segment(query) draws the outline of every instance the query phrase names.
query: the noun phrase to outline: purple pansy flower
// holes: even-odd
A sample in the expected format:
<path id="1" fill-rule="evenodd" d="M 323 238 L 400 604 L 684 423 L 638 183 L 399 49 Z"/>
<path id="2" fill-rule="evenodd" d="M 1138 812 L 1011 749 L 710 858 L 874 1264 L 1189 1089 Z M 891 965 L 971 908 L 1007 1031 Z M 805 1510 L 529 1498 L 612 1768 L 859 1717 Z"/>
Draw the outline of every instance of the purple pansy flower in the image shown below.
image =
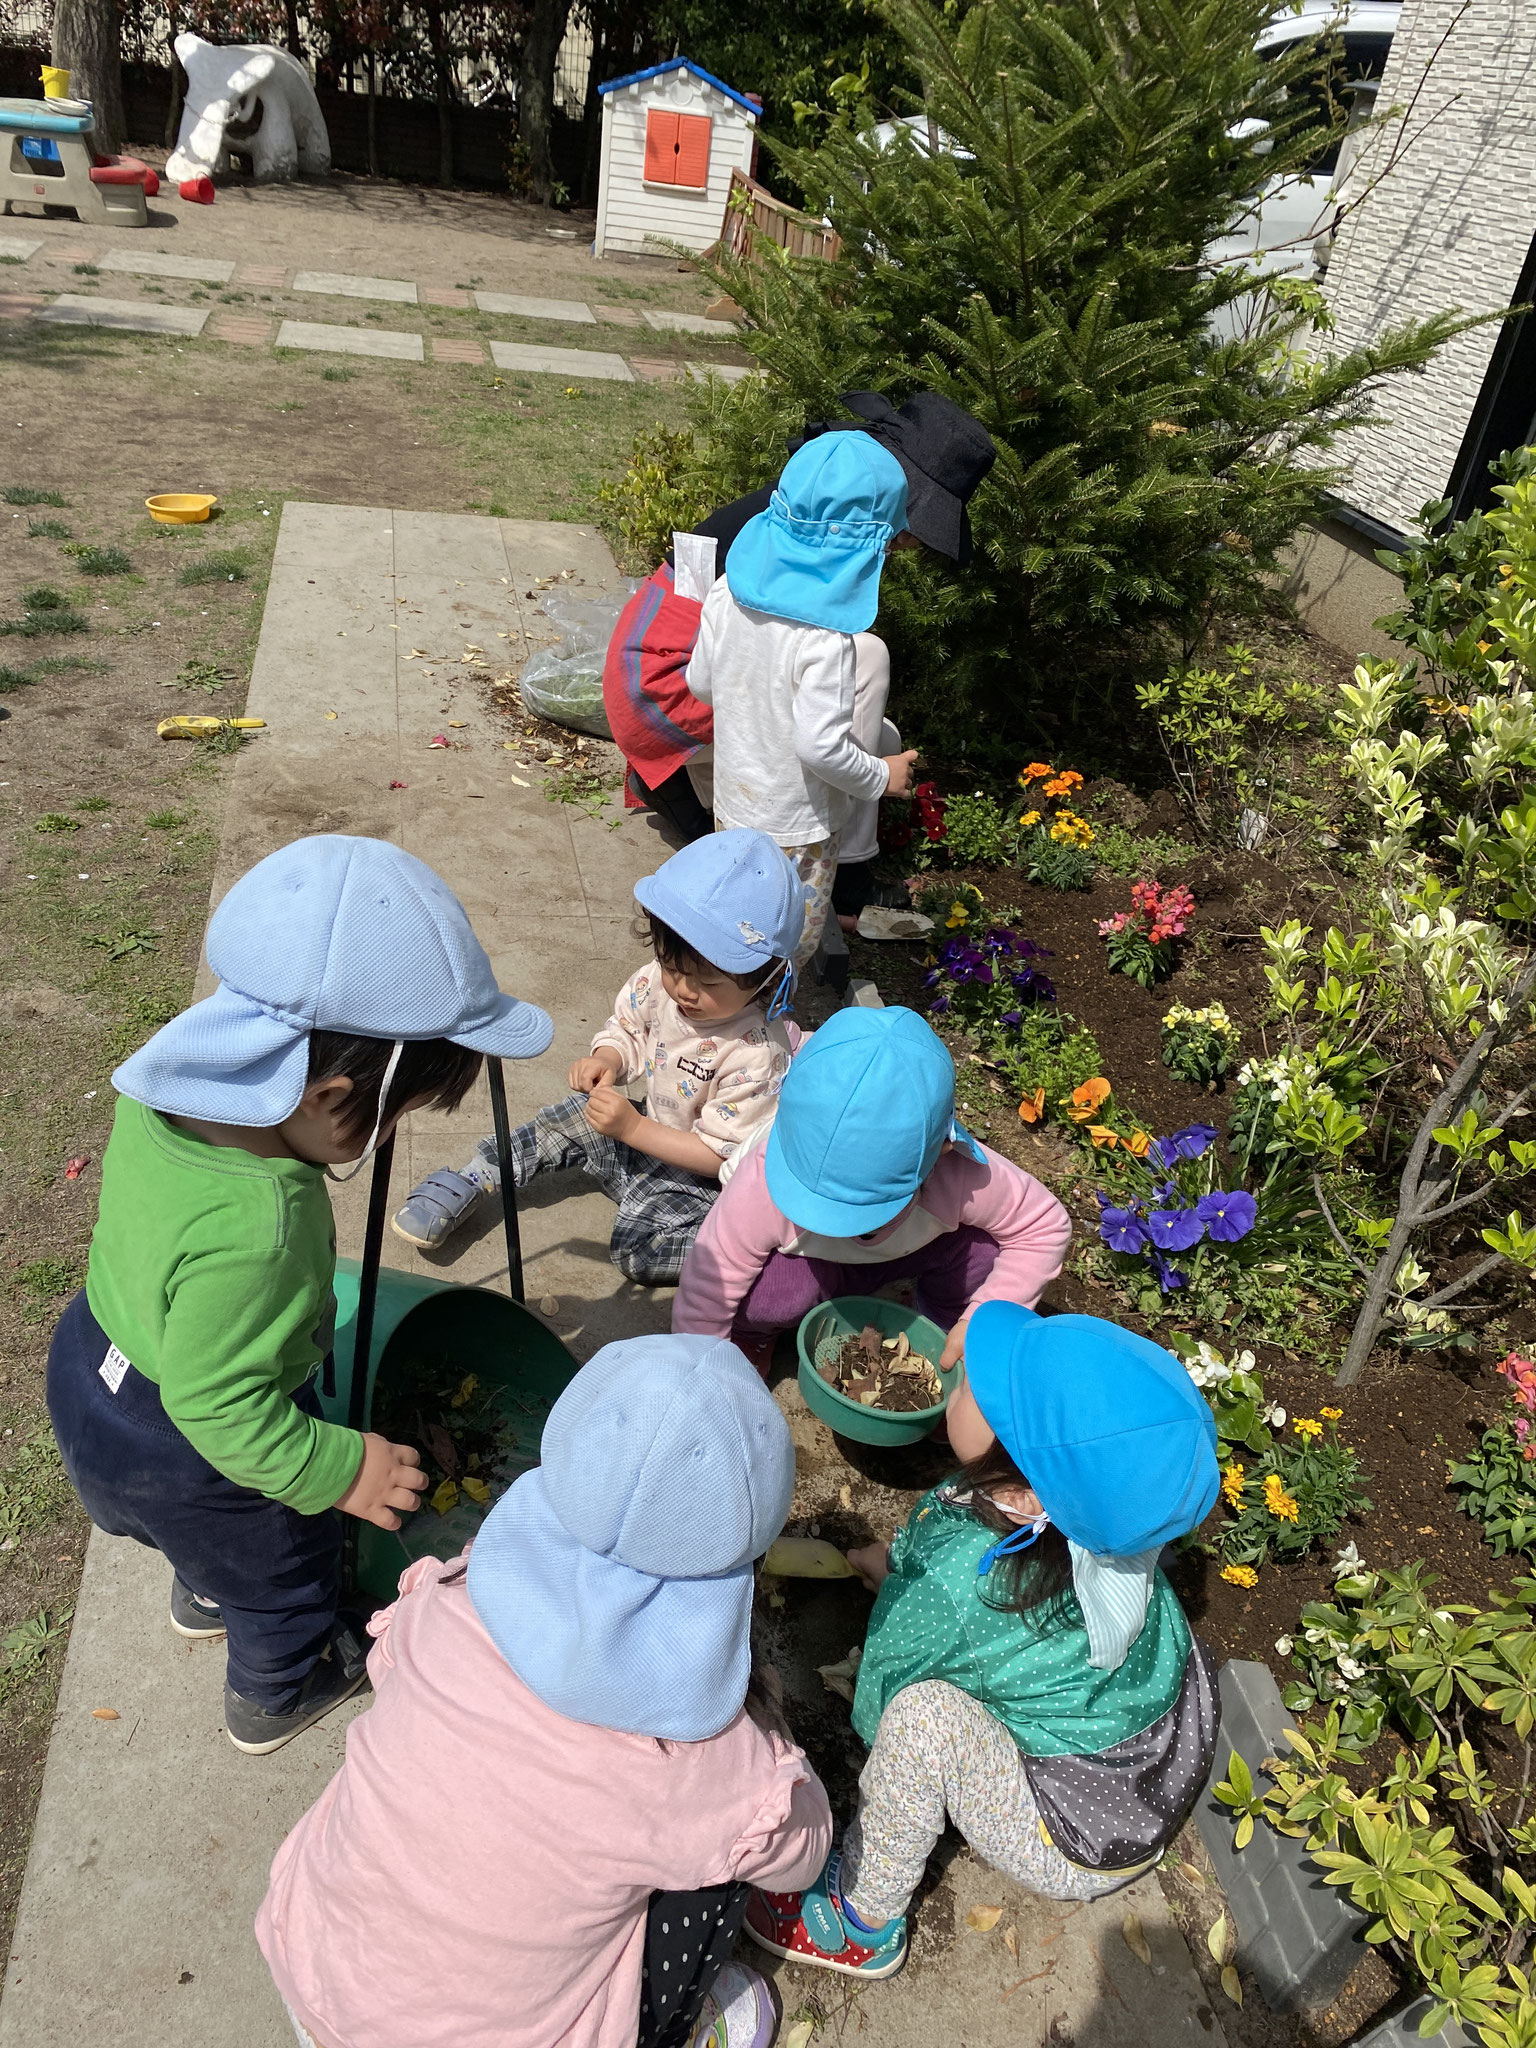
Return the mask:
<path id="1" fill-rule="evenodd" d="M 1023 1023 L 1022 1011 L 1015 1009 L 1003 1013 L 999 1020 L 1002 1026 L 1010 1028 L 1017 1028 Z"/>
<path id="2" fill-rule="evenodd" d="M 1101 1209 L 1100 1236 L 1112 1251 L 1133 1254 L 1147 1247 L 1149 1240 L 1145 1224 L 1134 1209 L 1103 1205 Z"/>
<path id="3" fill-rule="evenodd" d="M 1212 1240 L 1223 1243 L 1238 1242 L 1252 1230 L 1256 1222 L 1257 1208 L 1255 1197 L 1241 1189 L 1230 1191 L 1215 1190 L 1202 1197 L 1197 1204 L 1197 1213 Z"/>
<path id="4" fill-rule="evenodd" d="M 1199 1157 L 1215 1142 L 1218 1135 L 1216 1127 L 1202 1123 L 1193 1123 L 1172 1135 L 1165 1143 L 1173 1148 L 1173 1158 L 1193 1160 Z"/>
<path id="5" fill-rule="evenodd" d="M 1147 1221 L 1148 1232 L 1154 1245 L 1163 1252 L 1181 1252 L 1192 1248 L 1204 1234 L 1205 1226 L 1195 1207 L 1161 1209 L 1152 1212 Z"/>
<path id="6" fill-rule="evenodd" d="M 1172 1265 L 1154 1245 L 1148 1249 L 1148 1257 L 1160 1286 L 1165 1293 L 1176 1291 L 1186 1286 L 1186 1276 Z"/>

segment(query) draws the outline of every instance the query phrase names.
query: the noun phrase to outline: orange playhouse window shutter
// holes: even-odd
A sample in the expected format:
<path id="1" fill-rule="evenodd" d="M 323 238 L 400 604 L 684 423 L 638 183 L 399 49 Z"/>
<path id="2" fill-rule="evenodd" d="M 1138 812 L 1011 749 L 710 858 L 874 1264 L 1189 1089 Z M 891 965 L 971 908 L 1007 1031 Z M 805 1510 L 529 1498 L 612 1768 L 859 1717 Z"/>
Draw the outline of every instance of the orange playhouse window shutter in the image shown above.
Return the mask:
<path id="1" fill-rule="evenodd" d="M 709 166 L 712 122 L 709 116 L 684 114 L 677 117 L 678 129 L 674 182 L 680 187 L 701 190 L 707 188 Z"/>
<path id="2" fill-rule="evenodd" d="M 677 182 L 677 153 L 679 117 L 675 112 L 662 109 L 652 109 L 647 111 L 644 164 L 644 182 L 672 185 Z"/>

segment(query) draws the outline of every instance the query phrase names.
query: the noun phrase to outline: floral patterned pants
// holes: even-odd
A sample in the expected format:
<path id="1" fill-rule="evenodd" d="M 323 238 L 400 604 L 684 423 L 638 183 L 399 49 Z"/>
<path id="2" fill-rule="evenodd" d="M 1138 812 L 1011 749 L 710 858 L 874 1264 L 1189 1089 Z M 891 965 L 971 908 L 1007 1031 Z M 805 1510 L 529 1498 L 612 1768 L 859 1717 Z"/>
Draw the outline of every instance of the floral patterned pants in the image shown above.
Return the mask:
<path id="1" fill-rule="evenodd" d="M 822 841 L 803 846 L 786 846 L 782 850 L 795 867 L 806 893 L 805 925 L 801 941 L 794 957 L 796 972 L 802 971 L 818 950 L 830 908 L 839 855 L 839 835 L 835 834 Z"/>
<path id="2" fill-rule="evenodd" d="M 983 1861 L 1033 1892 L 1058 1901 L 1087 1901 L 1119 1888 L 1141 1872 L 1101 1873 L 1075 1865 L 1042 1837 L 1039 1814 L 1020 1753 L 1004 1724 L 966 1693 L 943 1681 L 925 1681 L 900 1690 L 885 1708 L 869 1760 L 861 1774 L 858 1815 L 844 1833 L 841 1890 L 860 1918 L 873 1927 L 904 1912 L 949 1818 Z"/>

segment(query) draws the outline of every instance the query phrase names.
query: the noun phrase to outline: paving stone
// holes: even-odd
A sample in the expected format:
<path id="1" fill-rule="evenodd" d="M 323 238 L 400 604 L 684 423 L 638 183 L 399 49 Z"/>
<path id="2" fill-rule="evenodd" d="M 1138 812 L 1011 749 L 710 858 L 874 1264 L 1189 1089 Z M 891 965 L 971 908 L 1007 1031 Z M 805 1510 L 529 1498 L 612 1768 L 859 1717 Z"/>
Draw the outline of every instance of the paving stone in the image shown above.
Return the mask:
<path id="1" fill-rule="evenodd" d="M 755 367 L 720 363 L 688 362 L 685 367 L 690 376 L 703 382 L 714 376 L 729 385 L 735 385 L 747 378 L 759 374 Z"/>
<path id="2" fill-rule="evenodd" d="M 339 273 L 301 271 L 295 274 L 291 288 L 295 292 L 324 295 L 336 295 L 375 300 L 414 304 L 418 302 L 417 286 L 412 281 Z"/>
<path id="3" fill-rule="evenodd" d="M 642 311 L 638 308 L 594 304 L 592 309 L 598 321 L 605 323 L 633 327 L 639 327 L 645 324 Z"/>
<path id="4" fill-rule="evenodd" d="M 1243 1851 L 1234 1848 L 1235 1816 L 1207 1791 L 1196 1810 L 1197 1826 L 1240 1933 L 1238 1960 L 1252 1972 L 1270 2009 L 1283 2013 L 1324 2006 L 1339 1997 L 1352 1973 L 1373 1954 L 1360 1940 L 1369 1919 L 1339 1889 L 1324 1884 L 1324 1872 L 1307 1854 L 1303 1842 L 1260 1824 Z M 1283 1731 L 1295 1725 L 1266 1664 L 1234 1659 L 1222 1668 L 1219 1680 L 1222 1718 L 1211 1784 L 1224 1780 L 1235 1748 L 1258 1781 L 1265 1756 L 1291 1754 Z"/>
<path id="5" fill-rule="evenodd" d="M 493 361 L 502 369 L 613 381 L 636 381 L 633 372 L 623 358 L 616 354 L 492 341 L 490 347 Z"/>
<path id="6" fill-rule="evenodd" d="M 467 310 L 472 306 L 471 294 L 466 290 L 438 287 L 419 286 L 418 299 L 420 304 L 459 310 Z"/>
<path id="7" fill-rule="evenodd" d="M 682 380 L 685 366 L 675 359 L 645 359 L 629 357 L 630 366 L 641 380 L 651 382 L 673 382 Z"/>
<path id="8" fill-rule="evenodd" d="M 464 338 L 432 337 L 432 355 L 434 361 L 466 364 L 483 364 L 485 360 L 484 351 L 479 342 Z"/>
<path id="9" fill-rule="evenodd" d="M 41 239 L 26 239 L 0 234 L 0 256 L 24 262 L 44 246 Z"/>
<path id="10" fill-rule="evenodd" d="M 150 302 L 91 297 L 75 294 L 63 294 L 37 316 L 42 323 L 84 325 L 147 333 L 193 337 L 200 335 L 209 316 L 209 309 L 155 304 Z"/>
<path id="11" fill-rule="evenodd" d="M 583 302 L 482 291 L 476 291 L 473 296 L 478 310 L 487 313 L 584 324 L 596 324 L 594 312 Z"/>
<path id="12" fill-rule="evenodd" d="M 228 284 L 236 267 L 233 262 L 204 257 L 185 256 L 154 251 L 141 251 L 130 248 L 114 248 L 100 259 L 99 266 L 104 272 L 122 272 L 139 275 Z"/>
<path id="13" fill-rule="evenodd" d="M 265 346 L 272 340 L 273 322 L 269 319 L 216 311 L 212 317 L 208 333 L 213 338 L 242 345 Z"/>
<path id="14" fill-rule="evenodd" d="M 424 361 L 423 340 L 421 334 L 284 320 L 279 328 L 275 345 L 279 349 L 288 348 L 420 362 Z"/>
<path id="15" fill-rule="evenodd" d="M 241 265 L 236 282 L 241 284 L 267 290 L 284 289 L 287 277 L 287 269 L 281 266 Z"/>
<path id="16" fill-rule="evenodd" d="M 33 317 L 49 303 L 45 297 L 38 295 L 0 293 L 0 319 L 21 319 Z"/>
<path id="17" fill-rule="evenodd" d="M 684 332 L 732 338 L 740 335 L 740 329 L 736 323 L 711 319 L 705 316 L 664 309 L 645 309 L 643 316 L 646 324 L 656 330 L 666 332 Z"/>

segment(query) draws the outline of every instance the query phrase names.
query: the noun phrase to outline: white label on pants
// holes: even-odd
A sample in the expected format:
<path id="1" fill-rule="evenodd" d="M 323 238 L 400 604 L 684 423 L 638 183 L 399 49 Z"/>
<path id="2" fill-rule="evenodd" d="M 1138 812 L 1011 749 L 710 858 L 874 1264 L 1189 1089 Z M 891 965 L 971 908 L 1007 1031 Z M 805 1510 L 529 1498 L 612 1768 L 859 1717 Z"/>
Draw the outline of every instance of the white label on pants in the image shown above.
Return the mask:
<path id="1" fill-rule="evenodd" d="M 116 1395 L 131 1363 L 113 1343 L 108 1349 L 98 1369 L 101 1376 L 111 1392 Z"/>

